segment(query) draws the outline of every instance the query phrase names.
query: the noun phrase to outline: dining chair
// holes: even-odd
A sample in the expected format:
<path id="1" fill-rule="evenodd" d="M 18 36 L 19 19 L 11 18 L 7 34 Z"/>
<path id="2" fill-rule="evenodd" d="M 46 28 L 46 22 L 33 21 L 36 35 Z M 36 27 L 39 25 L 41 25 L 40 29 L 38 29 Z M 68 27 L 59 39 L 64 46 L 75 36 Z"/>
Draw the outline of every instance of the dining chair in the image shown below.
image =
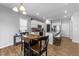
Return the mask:
<path id="1" fill-rule="evenodd" d="M 38 42 L 40 43 L 38 44 L 37 44 L 31 47 L 32 52 L 32 56 L 40 56 L 45 52 L 46 57 L 47 55 L 47 51 L 49 39 L 47 38 L 50 36 L 44 36 L 40 38 L 39 38 Z"/>
<path id="2" fill-rule="evenodd" d="M 37 42 L 39 41 L 34 40 L 30 41 L 26 40 L 28 41 L 24 41 L 24 56 L 31 56 L 32 54 L 31 47 L 39 43 Z"/>
<path id="3" fill-rule="evenodd" d="M 26 36 L 30 33 L 27 32 L 25 33 L 21 33 L 21 37 L 20 35 L 21 39 L 21 54 L 19 54 L 24 56 L 24 41 L 23 36 L 26 35 Z"/>
<path id="4" fill-rule="evenodd" d="M 61 44 L 62 37 L 61 36 L 61 32 L 59 32 L 55 34 L 53 38 L 54 40 L 53 39 L 53 44 L 56 46 L 60 46 Z"/>

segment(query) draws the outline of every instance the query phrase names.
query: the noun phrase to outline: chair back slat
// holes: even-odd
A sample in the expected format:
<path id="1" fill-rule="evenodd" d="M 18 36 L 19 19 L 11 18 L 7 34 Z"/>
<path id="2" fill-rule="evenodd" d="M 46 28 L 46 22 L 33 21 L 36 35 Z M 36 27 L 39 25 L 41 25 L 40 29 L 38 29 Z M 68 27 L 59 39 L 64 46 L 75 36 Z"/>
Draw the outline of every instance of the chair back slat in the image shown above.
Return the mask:
<path id="1" fill-rule="evenodd" d="M 44 36 L 40 38 L 39 37 L 40 45 L 40 52 L 42 53 L 41 49 L 42 50 L 47 49 L 49 40 L 48 37 L 50 36 Z M 44 44 L 43 45 L 43 43 L 44 43 Z"/>

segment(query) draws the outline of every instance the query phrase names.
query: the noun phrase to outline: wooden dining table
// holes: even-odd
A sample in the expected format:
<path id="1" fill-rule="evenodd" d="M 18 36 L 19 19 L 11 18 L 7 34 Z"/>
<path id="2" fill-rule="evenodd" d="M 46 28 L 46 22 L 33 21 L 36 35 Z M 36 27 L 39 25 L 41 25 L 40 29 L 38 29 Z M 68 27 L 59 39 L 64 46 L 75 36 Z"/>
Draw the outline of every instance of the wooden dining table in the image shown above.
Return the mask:
<path id="1" fill-rule="evenodd" d="M 25 35 L 23 36 L 24 40 L 25 41 L 29 40 L 30 41 L 34 40 L 38 40 L 41 36 L 34 34 L 28 34 L 30 35 Z"/>
<path id="2" fill-rule="evenodd" d="M 34 34 L 30 34 L 28 35 L 24 35 L 23 38 L 24 42 L 29 42 L 29 49 L 32 47 L 30 45 L 33 40 L 37 40 L 35 41 L 40 40 L 38 39 L 42 37 L 41 36 Z M 31 53 L 32 55 L 31 50 L 28 51 L 30 51 L 29 55 L 31 55 Z M 25 53 L 25 52 L 24 51 L 24 53 Z"/>

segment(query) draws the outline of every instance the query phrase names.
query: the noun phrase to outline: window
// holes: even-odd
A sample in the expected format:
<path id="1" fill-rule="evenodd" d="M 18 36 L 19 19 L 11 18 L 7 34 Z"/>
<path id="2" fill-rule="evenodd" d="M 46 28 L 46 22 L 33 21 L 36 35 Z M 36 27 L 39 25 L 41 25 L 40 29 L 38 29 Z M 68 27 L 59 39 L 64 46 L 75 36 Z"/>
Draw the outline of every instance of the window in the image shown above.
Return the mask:
<path id="1" fill-rule="evenodd" d="M 27 29 L 27 20 L 25 19 L 20 19 L 20 30 L 21 32 L 25 32 Z"/>

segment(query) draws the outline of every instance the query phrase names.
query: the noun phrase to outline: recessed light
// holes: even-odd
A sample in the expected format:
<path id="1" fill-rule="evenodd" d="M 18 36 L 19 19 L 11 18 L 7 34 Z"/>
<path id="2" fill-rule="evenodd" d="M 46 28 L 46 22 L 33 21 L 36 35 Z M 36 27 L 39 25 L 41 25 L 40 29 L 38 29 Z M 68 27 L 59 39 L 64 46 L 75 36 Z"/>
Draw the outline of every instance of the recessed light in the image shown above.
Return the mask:
<path id="1" fill-rule="evenodd" d="M 27 14 L 24 10 L 22 13 L 22 14 L 26 15 Z"/>
<path id="2" fill-rule="evenodd" d="M 36 15 L 39 15 L 39 13 L 36 13 Z"/>
<path id="3" fill-rule="evenodd" d="M 64 13 L 67 14 L 67 10 L 65 10 Z"/>

